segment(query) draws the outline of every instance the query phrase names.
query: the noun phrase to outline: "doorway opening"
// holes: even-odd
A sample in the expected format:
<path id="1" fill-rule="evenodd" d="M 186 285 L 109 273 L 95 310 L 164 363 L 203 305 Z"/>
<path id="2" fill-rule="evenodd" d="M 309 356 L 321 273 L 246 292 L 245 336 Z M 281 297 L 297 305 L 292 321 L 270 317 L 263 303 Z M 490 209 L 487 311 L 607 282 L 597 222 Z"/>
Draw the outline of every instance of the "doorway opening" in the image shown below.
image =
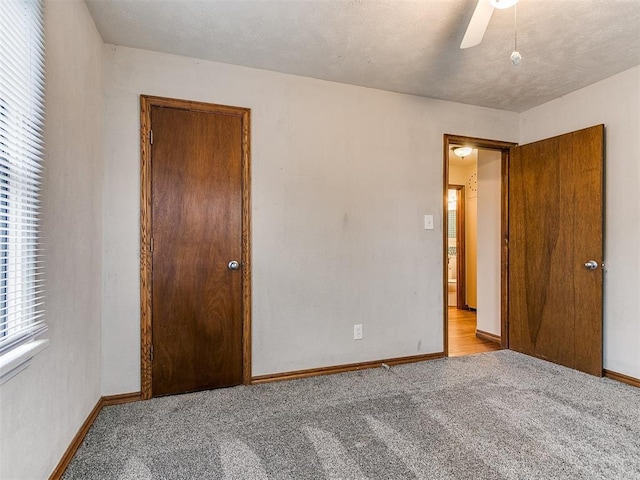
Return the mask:
<path id="1" fill-rule="evenodd" d="M 464 185 L 455 184 L 449 183 L 448 189 L 447 208 L 447 268 L 448 296 L 447 303 L 448 307 L 453 307 L 464 310 L 468 310 L 468 306 L 466 302 L 466 264 L 465 247 L 466 243 L 465 238 L 465 206 L 464 202 L 466 193 Z"/>
<path id="2" fill-rule="evenodd" d="M 450 135 L 444 135 L 444 236 L 443 240 L 444 288 L 444 350 L 446 356 L 458 356 L 508 348 L 506 297 L 508 285 L 504 274 L 508 251 L 503 243 L 507 233 L 507 206 L 509 150 L 513 143 Z M 456 150 L 466 146 L 467 150 Z"/>

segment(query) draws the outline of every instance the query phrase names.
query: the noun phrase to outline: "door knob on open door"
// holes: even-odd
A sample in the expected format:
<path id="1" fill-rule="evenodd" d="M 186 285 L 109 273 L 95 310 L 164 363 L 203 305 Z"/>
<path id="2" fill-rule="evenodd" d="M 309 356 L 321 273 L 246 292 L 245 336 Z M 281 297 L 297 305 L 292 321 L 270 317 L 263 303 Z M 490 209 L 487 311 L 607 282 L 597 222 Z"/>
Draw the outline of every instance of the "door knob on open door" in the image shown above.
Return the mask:
<path id="1" fill-rule="evenodd" d="M 585 267 L 590 270 L 593 270 L 598 268 L 598 262 L 597 262 L 594 260 L 590 260 L 584 264 Z"/>
<path id="2" fill-rule="evenodd" d="M 233 260 L 228 263 L 228 269 L 231 270 L 238 270 L 240 267 L 240 265 L 238 261 Z"/>

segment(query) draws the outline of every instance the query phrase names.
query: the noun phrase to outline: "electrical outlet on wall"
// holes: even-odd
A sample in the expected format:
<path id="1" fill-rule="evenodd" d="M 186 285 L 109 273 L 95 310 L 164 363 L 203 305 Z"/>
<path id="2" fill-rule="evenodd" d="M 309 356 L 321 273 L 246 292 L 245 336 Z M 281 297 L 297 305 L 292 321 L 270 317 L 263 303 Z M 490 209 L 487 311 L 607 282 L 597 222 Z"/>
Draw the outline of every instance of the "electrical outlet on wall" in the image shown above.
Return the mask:
<path id="1" fill-rule="evenodd" d="M 362 324 L 354 324 L 354 340 L 359 340 L 363 339 L 363 328 Z"/>

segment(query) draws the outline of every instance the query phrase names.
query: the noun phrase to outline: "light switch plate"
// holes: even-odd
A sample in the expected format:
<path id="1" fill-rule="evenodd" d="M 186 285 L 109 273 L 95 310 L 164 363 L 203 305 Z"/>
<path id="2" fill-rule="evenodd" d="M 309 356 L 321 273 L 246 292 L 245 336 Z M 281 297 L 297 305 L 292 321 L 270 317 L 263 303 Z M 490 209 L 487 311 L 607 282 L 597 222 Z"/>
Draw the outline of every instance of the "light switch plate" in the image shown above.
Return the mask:
<path id="1" fill-rule="evenodd" d="M 424 216 L 424 226 L 425 230 L 433 230 L 434 228 L 434 216 L 429 214 Z"/>

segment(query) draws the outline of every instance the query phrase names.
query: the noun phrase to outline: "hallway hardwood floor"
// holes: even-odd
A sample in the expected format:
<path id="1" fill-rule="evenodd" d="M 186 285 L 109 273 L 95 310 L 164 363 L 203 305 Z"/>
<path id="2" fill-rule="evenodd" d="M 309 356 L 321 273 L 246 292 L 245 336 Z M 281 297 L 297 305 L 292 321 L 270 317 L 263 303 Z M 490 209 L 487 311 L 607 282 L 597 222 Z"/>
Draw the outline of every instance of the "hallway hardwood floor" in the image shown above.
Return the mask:
<path id="1" fill-rule="evenodd" d="M 475 336 L 476 326 L 476 312 L 467 310 L 460 310 L 454 307 L 448 307 L 448 355 L 452 357 L 455 356 L 462 356 L 477 353 L 501 350 L 500 344 L 488 340 L 480 339 Z"/>

